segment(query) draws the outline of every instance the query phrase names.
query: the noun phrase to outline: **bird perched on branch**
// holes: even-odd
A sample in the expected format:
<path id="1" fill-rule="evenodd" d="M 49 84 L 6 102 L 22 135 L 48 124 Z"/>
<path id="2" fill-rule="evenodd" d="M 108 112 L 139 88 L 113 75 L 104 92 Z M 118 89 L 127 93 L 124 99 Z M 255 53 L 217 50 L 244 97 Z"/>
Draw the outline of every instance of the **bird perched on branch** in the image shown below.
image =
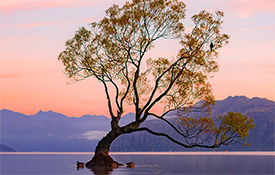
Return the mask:
<path id="1" fill-rule="evenodd" d="M 210 51 L 212 52 L 214 45 L 211 41 L 210 46 Z"/>

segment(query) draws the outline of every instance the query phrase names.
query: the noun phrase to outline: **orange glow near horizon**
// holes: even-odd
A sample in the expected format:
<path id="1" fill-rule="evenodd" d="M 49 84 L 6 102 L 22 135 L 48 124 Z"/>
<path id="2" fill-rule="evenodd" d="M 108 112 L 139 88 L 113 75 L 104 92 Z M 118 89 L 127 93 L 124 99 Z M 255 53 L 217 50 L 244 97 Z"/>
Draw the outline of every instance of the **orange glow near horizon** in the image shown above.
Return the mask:
<path id="1" fill-rule="evenodd" d="M 64 48 L 65 41 L 71 38 L 80 26 L 87 26 L 88 22 L 98 21 L 103 17 L 106 9 L 115 2 L 107 0 L 97 0 L 93 1 L 87 0 L 50 0 L 46 1 L 32 0 L 3 0 L 0 4 L 1 15 L 0 22 L 0 109 L 7 109 L 30 115 L 35 114 L 40 110 L 47 111 L 52 110 L 70 116 L 79 117 L 86 114 L 109 116 L 106 99 L 102 85 L 92 78 L 68 85 L 68 78 L 62 73 L 63 68 L 62 63 L 57 60 L 57 56 Z M 186 0 L 187 10 L 186 30 L 193 26 L 190 22 L 190 16 L 204 9 L 212 12 L 218 9 L 225 12 L 224 24 L 222 31 L 230 35 L 230 44 L 221 49 L 219 60 L 220 69 L 210 80 L 216 100 L 222 100 L 230 96 L 243 95 L 249 98 L 258 97 L 275 101 L 275 47 L 274 2 L 270 0 L 259 1 L 255 0 L 231 0 L 227 2 L 203 0 Z M 162 56 L 171 57 L 175 56 L 178 48 L 168 41 L 158 43 L 150 52 L 150 56 Z M 125 0 L 116 0 L 119 5 L 124 4 Z M 133 111 L 128 106 L 125 113 Z"/>

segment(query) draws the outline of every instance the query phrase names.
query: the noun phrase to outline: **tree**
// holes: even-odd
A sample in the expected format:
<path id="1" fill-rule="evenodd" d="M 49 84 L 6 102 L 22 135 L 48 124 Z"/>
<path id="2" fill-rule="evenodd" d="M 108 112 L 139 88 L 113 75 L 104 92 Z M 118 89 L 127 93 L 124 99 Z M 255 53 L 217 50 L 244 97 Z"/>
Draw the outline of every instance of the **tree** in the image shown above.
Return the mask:
<path id="1" fill-rule="evenodd" d="M 64 64 L 66 74 L 75 81 L 83 80 L 89 77 L 95 78 L 103 85 L 106 96 L 111 122 L 111 131 L 99 141 L 93 159 L 85 164 L 89 167 L 100 165 L 116 166 L 118 165 L 109 155 L 109 149 L 112 142 L 120 135 L 140 131 L 146 131 L 155 135 L 163 136 L 180 145 L 187 148 L 196 147 L 216 148 L 222 145 L 227 145 L 246 142 L 248 136 L 248 132 L 253 126 L 253 120 L 238 113 L 231 112 L 224 116 L 219 117 L 218 121 L 214 122 L 210 116 L 190 117 L 183 115 L 190 111 L 206 109 L 210 110 L 210 106 L 214 103 L 211 87 L 207 80 L 212 73 L 218 71 L 218 65 L 216 60 L 218 56 L 218 49 L 228 43 L 229 36 L 220 32 L 222 23 L 223 12 L 218 11 L 214 14 L 203 11 L 193 16 L 194 27 L 189 34 L 184 31 L 183 19 L 185 18 L 185 4 L 176 0 L 134 0 L 131 2 L 127 2 L 121 7 L 114 5 L 106 11 L 106 16 L 101 21 L 90 23 L 91 30 L 82 27 L 75 33 L 74 37 L 66 42 L 66 48 L 58 57 Z M 147 58 L 146 53 L 153 48 L 155 42 L 161 39 L 173 39 L 179 41 L 181 48 L 177 54 L 176 58 Z M 153 131 L 148 128 L 140 126 L 148 117 L 152 116 L 167 123 L 179 134 L 185 139 L 181 142 L 166 134 Z M 126 105 L 134 105 L 135 120 L 124 126 L 120 126 L 119 123 Z M 177 110 L 179 115 L 176 125 L 165 118 L 166 113 Z M 165 109 L 161 115 L 154 112 L 153 107 L 161 104 Z M 193 103 L 203 100 L 200 107 L 192 107 Z"/>

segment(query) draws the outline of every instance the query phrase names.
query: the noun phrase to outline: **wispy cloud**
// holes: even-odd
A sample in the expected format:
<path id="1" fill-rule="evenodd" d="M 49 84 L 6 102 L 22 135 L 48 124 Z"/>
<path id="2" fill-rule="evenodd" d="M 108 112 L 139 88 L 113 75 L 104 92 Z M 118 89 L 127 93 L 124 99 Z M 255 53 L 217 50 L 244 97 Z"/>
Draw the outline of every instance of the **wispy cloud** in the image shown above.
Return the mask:
<path id="1" fill-rule="evenodd" d="M 20 37 L 6 36 L 8 37 L 4 37 L 0 38 L 0 42 L 4 43 L 7 42 L 20 42 L 18 43 L 27 42 L 36 41 L 38 40 L 47 39 L 47 37 L 41 36 L 20 36 Z"/>
<path id="2" fill-rule="evenodd" d="M 96 18 L 88 18 L 84 19 L 70 20 L 66 20 L 55 22 L 54 23 L 59 25 L 59 27 L 65 27 L 67 25 L 73 24 L 77 24 L 79 23 L 83 25 L 84 24 L 88 24 L 93 22 L 97 20 Z"/>
<path id="3" fill-rule="evenodd" d="M 68 26 L 66 25 L 75 24 L 88 24 L 94 21 L 96 21 L 96 19 L 91 18 L 87 18 L 85 19 L 69 20 L 52 21 L 44 22 L 36 22 L 24 24 L 19 24 L 14 26 L 17 28 L 24 29 L 32 29 L 40 27 L 47 27 L 55 25 L 62 28 Z"/>
<path id="4" fill-rule="evenodd" d="M 14 74 L 2 74 L 1 76 L 0 74 L 0 79 L 5 79 L 16 78 L 20 78 L 21 76 L 22 75 Z"/>
<path id="5" fill-rule="evenodd" d="M 97 0 L 92 0 L 94 1 L 88 0 L 45 0 L 1 0 L 0 5 L 0 10 L 5 14 L 11 13 L 15 11 L 21 11 L 36 10 L 47 9 L 73 7 L 80 7 L 89 5 L 89 6 L 93 5 L 97 5 L 107 1 Z"/>
<path id="6" fill-rule="evenodd" d="M 35 23 L 25 24 L 17 25 L 17 28 L 28 28 L 28 29 L 44 26 L 48 26 L 53 24 L 53 22 L 38 22 L 40 23 Z"/>
<path id="7" fill-rule="evenodd" d="M 83 133 L 82 136 L 88 140 L 98 140 L 105 136 L 108 132 L 106 131 L 87 131 Z"/>
<path id="8" fill-rule="evenodd" d="M 44 65 L 48 64 L 47 62 L 39 63 L 29 63 L 19 62 L 21 63 L 11 64 L 11 63 L 9 64 L 5 63 L 5 69 L 2 69 L 0 75 L 0 79 L 17 79 L 36 78 L 48 78 L 50 77 L 55 78 L 60 75 L 57 73 L 56 72 L 56 68 L 46 67 L 44 67 L 38 70 L 33 67 L 38 67 L 42 65 L 40 64 L 44 64 Z M 9 71 L 14 69 L 17 69 L 22 72 L 19 73 L 14 73 L 11 71 Z"/>
<path id="9" fill-rule="evenodd" d="M 275 14 L 275 1 L 273 0 L 260 0 L 262 1 L 256 0 L 230 0 L 232 1 L 228 1 L 227 5 L 231 8 L 231 10 L 235 11 L 237 16 L 241 18 L 244 18 L 253 16 L 257 14 L 264 13 L 266 13 Z"/>

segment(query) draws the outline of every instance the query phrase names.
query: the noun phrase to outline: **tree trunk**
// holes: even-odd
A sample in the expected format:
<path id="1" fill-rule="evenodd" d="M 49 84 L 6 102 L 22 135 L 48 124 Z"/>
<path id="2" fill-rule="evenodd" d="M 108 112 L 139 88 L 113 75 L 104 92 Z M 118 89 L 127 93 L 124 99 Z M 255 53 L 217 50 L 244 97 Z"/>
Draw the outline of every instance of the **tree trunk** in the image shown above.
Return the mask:
<path id="1" fill-rule="evenodd" d="M 113 168 L 117 168 L 120 164 L 112 159 L 109 154 L 110 146 L 113 141 L 120 135 L 122 134 L 112 129 L 108 134 L 99 141 L 95 151 L 94 157 L 88 162 L 84 165 L 88 168 L 92 168 L 100 166 L 110 167 Z"/>
<path id="2" fill-rule="evenodd" d="M 118 122 L 120 118 L 121 117 L 113 119 L 112 118 L 111 125 L 112 129 L 111 130 L 108 134 L 99 141 L 95 151 L 94 157 L 88 162 L 84 165 L 88 168 L 92 168 L 93 169 L 97 167 L 103 167 L 116 168 L 122 164 L 119 163 L 115 161 L 110 157 L 109 152 L 111 144 L 117 137 L 123 134 L 130 133 L 131 133 L 132 129 L 136 129 L 138 128 L 140 124 L 137 122 L 133 122 L 123 127 L 119 127 Z"/>

